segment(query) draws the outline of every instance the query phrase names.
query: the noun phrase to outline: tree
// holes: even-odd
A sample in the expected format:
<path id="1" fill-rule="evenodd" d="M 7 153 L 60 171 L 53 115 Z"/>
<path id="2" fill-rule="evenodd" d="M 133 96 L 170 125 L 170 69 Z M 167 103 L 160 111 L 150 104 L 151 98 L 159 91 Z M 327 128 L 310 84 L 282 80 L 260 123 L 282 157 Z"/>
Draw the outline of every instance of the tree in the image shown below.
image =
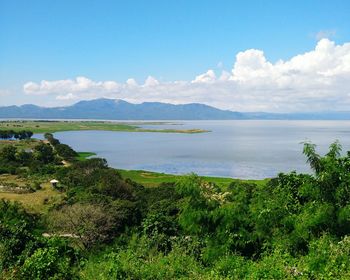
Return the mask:
<path id="1" fill-rule="evenodd" d="M 36 217 L 33 215 L 28 213 L 18 204 L 3 200 L 0 200 L 0 271 L 8 268 L 16 263 L 22 253 L 26 249 L 27 245 L 34 240 L 33 231 L 36 225 Z"/>
<path id="2" fill-rule="evenodd" d="M 130 185 L 123 180 L 119 174 L 115 170 L 111 169 L 103 169 L 101 170 L 97 170 L 92 177 L 96 182 L 92 182 L 93 186 L 92 188 L 92 192 L 96 192 L 103 195 L 108 196 L 114 199 L 132 199 L 132 190 Z"/>
<path id="3" fill-rule="evenodd" d="M 0 130 L 0 138 L 3 139 L 10 139 L 14 137 L 15 136 L 15 132 L 12 130 Z"/>
<path id="4" fill-rule="evenodd" d="M 19 140 L 30 139 L 32 137 L 33 133 L 32 131 L 27 131 L 23 130 L 21 131 L 15 132 L 14 135 L 16 139 L 18 138 Z"/>
<path id="5" fill-rule="evenodd" d="M 32 159 L 32 153 L 24 151 L 25 150 L 22 150 L 18 152 L 16 156 L 16 160 L 22 165 L 27 166 L 31 163 Z"/>
<path id="6" fill-rule="evenodd" d="M 0 130 L 0 138 L 5 139 L 11 139 L 13 138 L 21 140 L 26 139 L 28 139 L 32 137 L 33 133 L 32 131 L 28 131 L 24 130 L 20 131 L 6 130 Z"/>
<path id="7" fill-rule="evenodd" d="M 113 231 L 114 223 L 113 217 L 109 214 L 107 209 L 100 205 L 86 204 L 76 203 L 76 204 L 64 206 L 61 210 L 56 211 L 52 213 L 51 220 L 52 228 L 64 234 L 67 234 L 74 238 L 77 238 L 86 249 L 97 243 L 108 241 L 113 237 L 111 233 Z"/>
<path id="8" fill-rule="evenodd" d="M 60 142 L 58 139 L 54 138 L 53 134 L 49 133 L 45 133 L 44 136 L 45 139 L 49 141 L 48 142 L 52 145 L 55 146 L 61 143 Z"/>
<path id="9" fill-rule="evenodd" d="M 74 158 L 78 155 L 71 147 L 65 144 L 57 144 L 56 146 L 55 144 L 55 149 L 58 155 L 64 159 L 69 160 L 73 159 Z"/>
<path id="10" fill-rule="evenodd" d="M 11 145 L 5 145 L 0 151 L 0 157 L 1 159 L 9 162 L 14 161 L 16 161 L 16 156 L 17 148 L 15 146 Z"/>
<path id="11" fill-rule="evenodd" d="M 319 189 L 322 200 L 328 202 L 332 203 L 336 203 L 338 198 L 337 195 L 342 188 L 349 196 L 350 190 L 347 188 L 344 189 L 344 184 L 347 185 L 350 180 L 350 174 L 349 176 L 350 166 L 350 153 L 345 157 L 340 157 L 342 148 L 338 140 L 330 145 L 329 151 L 326 155 L 322 157 L 316 153 L 316 145 L 309 143 L 305 143 L 303 152 L 306 156 L 311 168 L 312 168 L 315 173 L 315 177 L 317 184 L 317 188 Z"/>
<path id="12" fill-rule="evenodd" d="M 55 158 L 54 157 L 53 149 L 52 148 L 49 144 L 40 143 L 34 147 L 34 154 L 36 159 L 46 164 L 49 163 L 53 162 Z"/>
<path id="13" fill-rule="evenodd" d="M 92 158 L 87 160 L 78 162 L 74 165 L 74 169 L 80 169 L 81 172 L 82 170 L 84 175 L 88 175 L 97 170 L 103 169 L 107 169 L 108 167 L 108 165 L 106 159 L 102 158 Z"/>
<path id="14" fill-rule="evenodd" d="M 53 134 L 51 133 L 44 133 L 44 138 L 48 140 L 52 138 L 53 138 Z"/>

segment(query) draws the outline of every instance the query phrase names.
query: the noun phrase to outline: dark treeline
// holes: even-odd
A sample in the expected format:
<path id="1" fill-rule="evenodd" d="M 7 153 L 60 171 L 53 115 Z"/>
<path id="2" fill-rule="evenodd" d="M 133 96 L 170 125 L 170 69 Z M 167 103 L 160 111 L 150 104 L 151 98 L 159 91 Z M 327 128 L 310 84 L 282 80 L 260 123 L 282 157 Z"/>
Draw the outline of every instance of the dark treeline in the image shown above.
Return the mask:
<path id="1" fill-rule="evenodd" d="M 75 151 L 68 145 L 60 143 L 60 142 L 58 139 L 54 138 L 53 134 L 49 133 L 45 133 L 44 136 L 47 141 L 52 145 L 59 156 L 66 160 L 72 160 L 76 157 L 78 156 L 77 152 Z"/>
<path id="2" fill-rule="evenodd" d="M 29 139 L 32 137 L 33 133 L 32 131 L 23 130 L 19 131 L 7 130 L 0 130 L 0 139 L 18 139 L 20 140 Z"/>
<path id="3" fill-rule="evenodd" d="M 225 188 L 206 182 L 196 175 L 185 176 L 176 183 L 161 184 L 157 187 L 147 188 L 128 179 L 123 179 L 117 171 L 109 167 L 104 159 L 95 158 L 80 162 L 74 161 L 68 166 L 55 165 L 49 158 L 42 155 L 36 158 L 45 166 L 52 166 L 51 172 L 59 181 L 65 196 L 63 200 L 52 205 L 49 211 L 40 215 L 30 214 L 19 205 L 5 201 L 0 202 L 0 266 L 3 279 L 213 279 L 350 279 L 350 153 L 341 156 L 341 146 L 336 142 L 330 146 L 329 152 L 323 156 L 317 155 L 314 144 L 305 144 L 304 153 L 314 174 L 282 173 L 265 184 L 258 184 L 236 181 Z M 15 154 L 6 159 L 13 163 L 19 161 Z M 42 237 L 42 232 L 49 233 L 48 237 Z M 52 144 L 44 144 L 54 149 Z"/>

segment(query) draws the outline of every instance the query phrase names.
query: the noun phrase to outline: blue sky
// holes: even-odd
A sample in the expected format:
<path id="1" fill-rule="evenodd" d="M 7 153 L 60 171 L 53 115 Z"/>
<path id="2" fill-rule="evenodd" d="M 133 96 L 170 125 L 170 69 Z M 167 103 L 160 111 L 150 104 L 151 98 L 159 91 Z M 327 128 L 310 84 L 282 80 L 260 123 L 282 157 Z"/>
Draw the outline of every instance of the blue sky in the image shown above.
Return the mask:
<path id="1" fill-rule="evenodd" d="M 42 81 L 73 80 L 77 77 L 86 77 L 92 81 L 114 81 L 121 84 L 131 77 L 139 84 L 143 84 L 147 76 L 153 76 L 160 84 L 176 81 L 191 81 L 200 74 L 210 69 L 217 73 L 223 70 L 231 72 L 238 53 L 249 49 L 262 50 L 267 61 L 275 63 L 280 59 L 286 61 L 300 54 L 312 51 L 320 39 L 327 38 L 337 45 L 343 45 L 350 41 L 350 1 L 185 1 L 181 0 L 173 1 L 81 1 L 77 0 L 43 1 L 34 0 L 30 1 L 0 0 L 0 91 L 1 105 L 9 104 L 37 103 L 42 105 L 67 104 L 84 98 L 83 94 L 76 98 L 57 98 L 58 92 L 35 95 L 24 92 L 23 85 L 29 82 L 38 83 Z M 198 100 L 206 103 L 221 106 L 212 95 Z M 129 99 L 136 101 L 143 92 Z M 186 102 L 186 97 L 173 102 Z M 160 101 L 173 99 L 162 96 Z M 124 92 L 121 97 L 126 98 Z"/>

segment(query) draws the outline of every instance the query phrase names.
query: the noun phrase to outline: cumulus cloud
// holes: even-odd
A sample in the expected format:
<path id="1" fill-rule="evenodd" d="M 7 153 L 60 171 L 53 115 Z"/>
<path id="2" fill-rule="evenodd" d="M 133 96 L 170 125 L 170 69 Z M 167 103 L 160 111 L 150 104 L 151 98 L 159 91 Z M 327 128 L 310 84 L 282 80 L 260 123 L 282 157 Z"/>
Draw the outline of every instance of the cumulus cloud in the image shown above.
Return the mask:
<path id="1" fill-rule="evenodd" d="M 145 81 L 144 86 L 147 87 L 154 87 L 159 85 L 159 81 L 153 77 L 152 76 L 148 76 L 148 77 Z"/>
<path id="2" fill-rule="evenodd" d="M 97 82 L 91 80 L 85 77 L 78 77 L 74 80 L 69 79 L 67 80 L 48 81 L 44 80 L 38 84 L 33 82 L 28 82 L 24 84 L 23 88 L 25 93 L 28 94 L 39 95 L 56 94 L 63 95 L 61 94 L 76 93 L 99 92 L 112 92 L 117 90 L 119 86 L 117 82 L 113 81 L 109 81 Z"/>
<path id="3" fill-rule="evenodd" d="M 131 78 L 130 78 L 126 81 L 126 85 L 130 86 L 131 87 L 137 87 L 138 85 L 135 79 Z"/>
<path id="4" fill-rule="evenodd" d="M 84 77 L 78 77 L 74 80 L 42 81 L 40 83 L 28 82 L 23 87 L 25 94 L 44 95 L 52 95 L 62 101 L 99 98 L 100 97 L 119 98 L 134 102 L 155 101 L 177 103 L 199 102 L 227 109 L 242 111 L 259 111 L 282 112 L 338 110 L 348 110 L 350 103 L 350 43 L 339 45 L 328 39 L 320 39 L 314 49 L 308 52 L 297 55 L 286 61 L 280 60 L 275 63 L 269 62 L 262 50 L 252 49 L 242 51 L 237 54 L 231 70 L 217 73 L 210 69 L 204 73 L 198 75 L 191 81 L 184 81 L 162 82 L 151 76 L 146 79 L 143 85 L 139 85 L 134 79 L 130 78 L 124 83 L 118 83 L 114 81 L 94 81 Z"/>
<path id="5" fill-rule="evenodd" d="M 208 83 L 215 82 L 216 79 L 216 75 L 213 70 L 209 69 L 206 73 L 196 76 L 194 80 L 191 82 L 196 83 Z"/>

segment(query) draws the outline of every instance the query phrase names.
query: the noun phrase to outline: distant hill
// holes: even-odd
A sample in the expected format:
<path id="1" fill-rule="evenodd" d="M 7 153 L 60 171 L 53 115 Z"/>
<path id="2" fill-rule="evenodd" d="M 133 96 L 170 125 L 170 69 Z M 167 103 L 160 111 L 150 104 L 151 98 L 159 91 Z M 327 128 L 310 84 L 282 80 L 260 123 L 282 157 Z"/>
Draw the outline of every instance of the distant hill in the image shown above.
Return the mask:
<path id="1" fill-rule="evenodd" d="M 48 108 L 31 105 L 14 106 L 0 107 L 0 118 L 30 118 L 61 119 L 100 119 L 123 120 L 206 120 L 211 119 L 215 120 L 222 119 L 239 119 L 243 117 L 241 113 L 224 110 L 219 109 L 205 105 L 196 103 L 180 105 L 176 105 L 156 102 L 147 102 L 140 104 L 133 104 L 122 100 L 106 99 L 97 99 L 88 101 L 81 101 L 71 106 Z"/>
<path id="2" fill-rule="evenodd" d="M 47 108 L 29 104 L 20 106 L 12 106 L 0 107 L 0 118 L 21 118 L 44 119 L 99 119 L 122 120 L 230 120 L 251 119 L 274 120 L 350 120 L 350 112 L 307 113 L 296 113 L 282 114 L 258 112 L 254 113 L 249 113 L 235 112 L 227 110 L 221 110 L 207 105 L 196 103 L 178 105 L 156 102 L 146 102 L 139 104 L 130 103 L 122 100 L 106 99 L 97 99 L 88 101 L 81 101 L 71 106 Z"/>

